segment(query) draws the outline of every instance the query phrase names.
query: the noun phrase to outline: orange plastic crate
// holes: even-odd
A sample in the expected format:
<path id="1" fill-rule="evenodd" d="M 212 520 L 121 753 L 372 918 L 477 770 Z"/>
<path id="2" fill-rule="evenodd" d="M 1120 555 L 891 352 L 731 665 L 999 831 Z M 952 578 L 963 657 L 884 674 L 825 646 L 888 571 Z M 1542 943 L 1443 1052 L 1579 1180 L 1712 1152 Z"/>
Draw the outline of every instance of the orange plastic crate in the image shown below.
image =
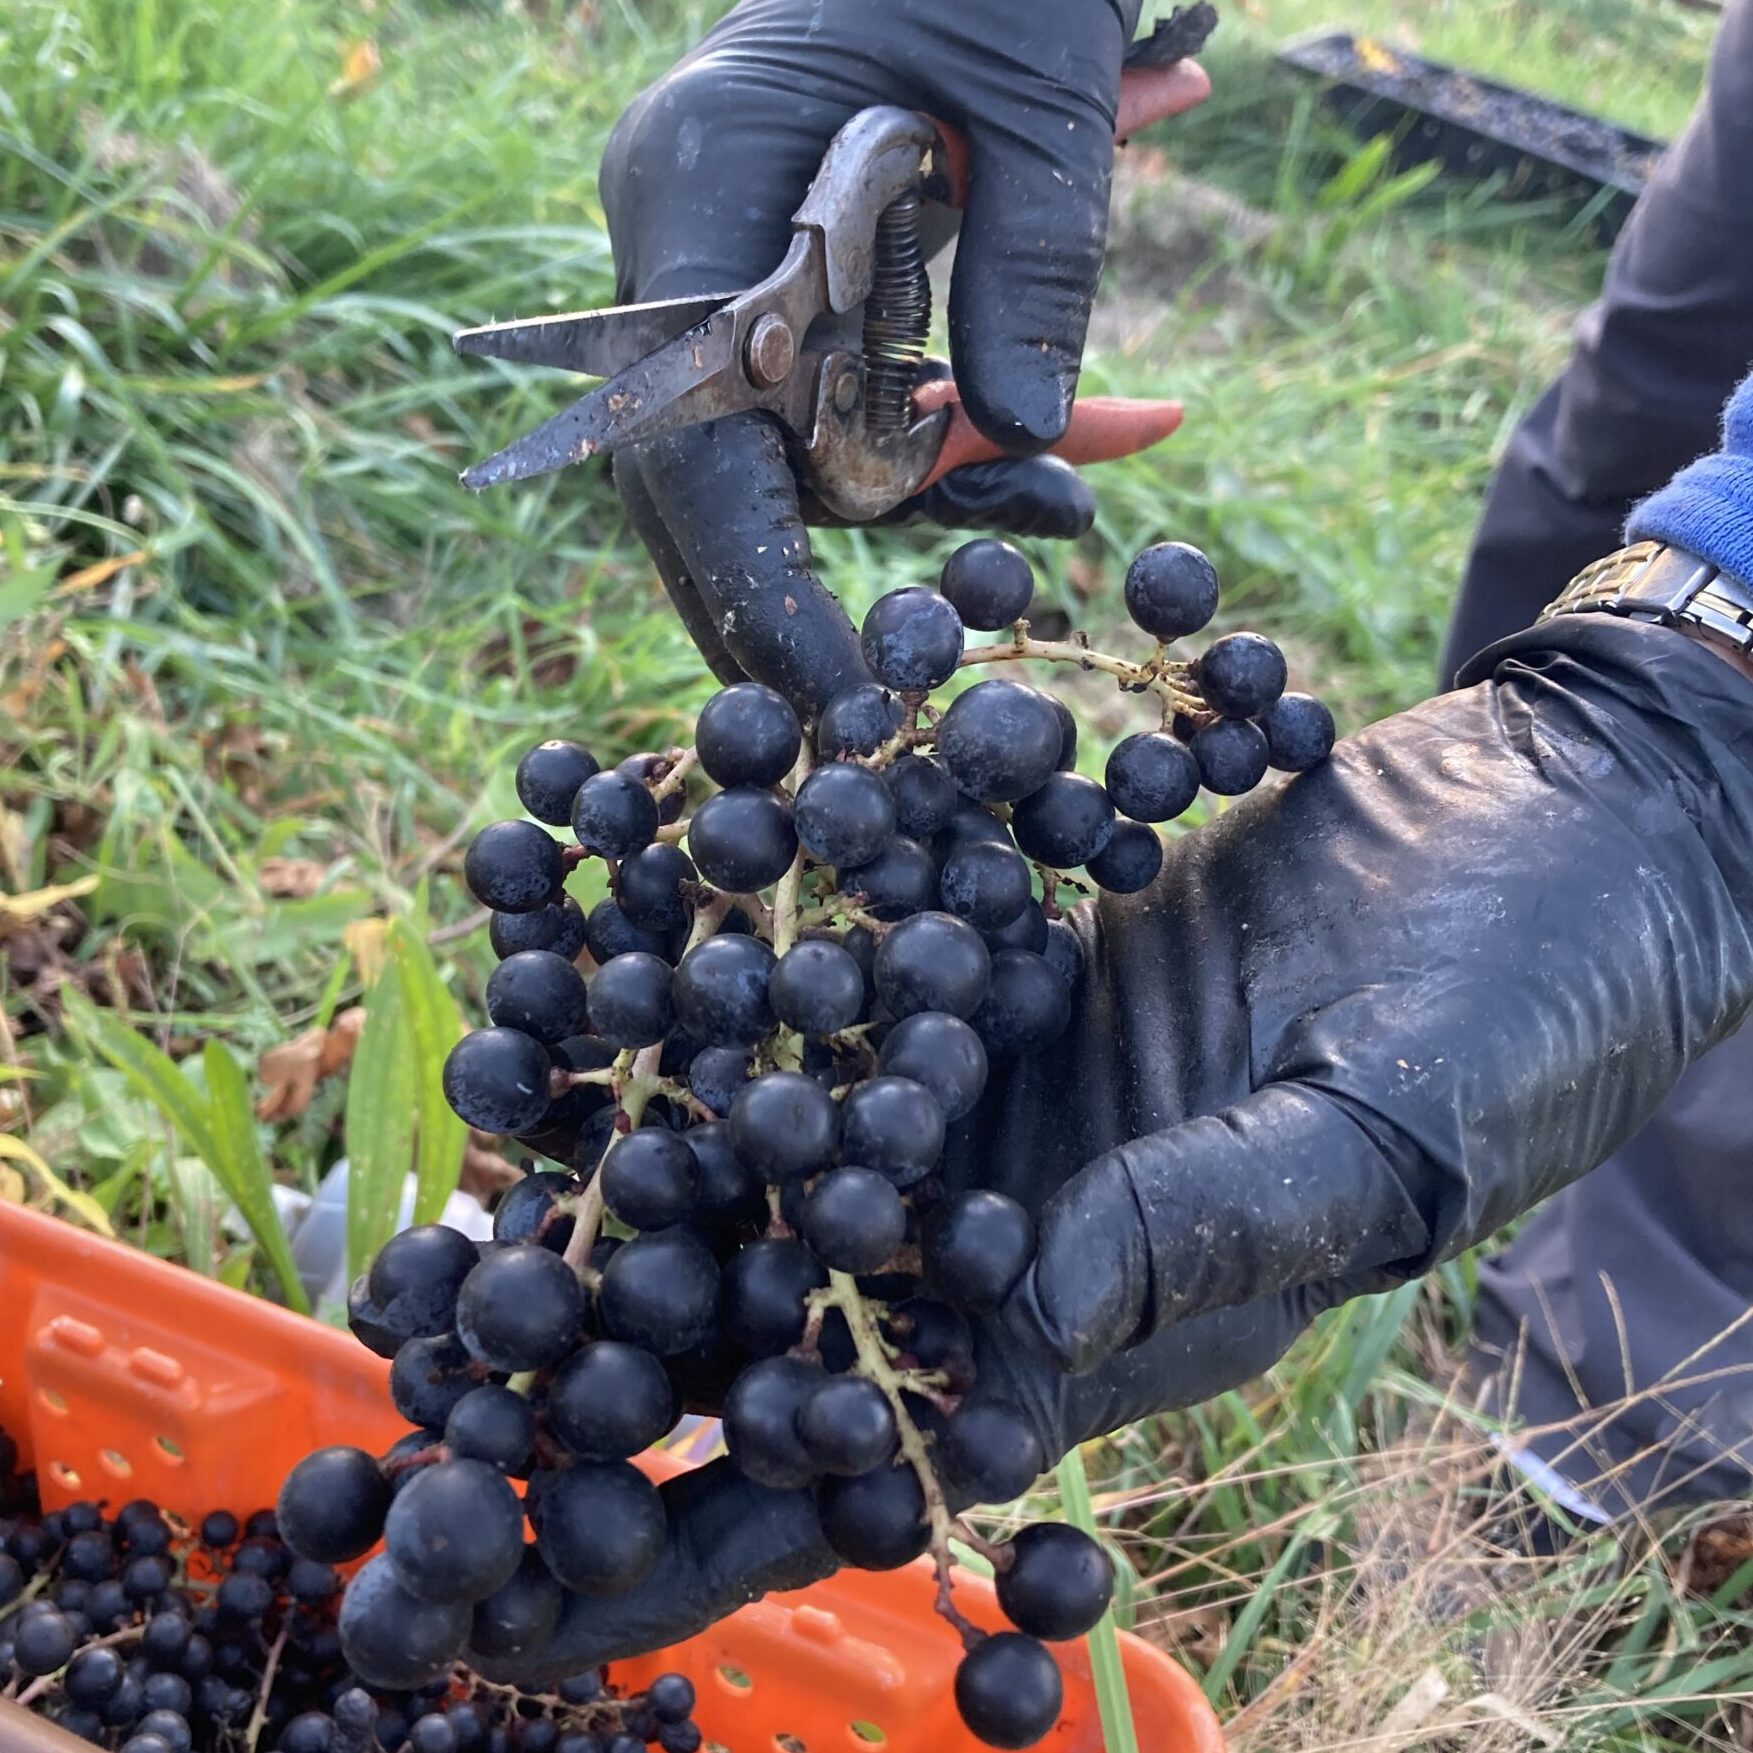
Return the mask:
<path id="1" fill-rule="evenodd" d="M 16 1437 L 50 1507 L 85 1496 L 119 1502 L 145 1495 L 186 1519 L 222 1506 L 242 1514 L 271 1502 L 288 1467 L 313 1447 L 347 1441 L 380 1452 L 406 1430 L 387 1399 L 387 1366 L 342 1333 L 62 1223 L 0 1203 L 0 1425 Z M 951 1686 L 960 1643 L 931 1607 L 934 1583 L 928 1560 L 889 1574 L 844 1572 L 809 1589 L 756 1602 L 683 1645 L 616 1668 L 617 1677 L 635 1686 L 664 1669 L 687 1672 L 700 1692 L 697 1718 L 708 1739 L 739 1753 L 980 1753 L 955 1714 Z M 1217 1719 L 1191 1678 L 1158 1650 L 1129 1635 L 1122 1642 L 1140 1744 L 1146 1753 L 1222 1753 Z M 1066 1681 L 1066 1714 L 1041 1746 L 1053 1753 L 1097 1753 L 1103 1745 L 1085 1649 L 1081 1643 L 1057 1648 Z M 990 1584 L 966 1574 L 957 1580 L 957 1601 L 978 1624 L 1002 1625 Z M 677 1460 L 654 1452 L 643 1463 L 655 1478 L 680 1470 Z"/>

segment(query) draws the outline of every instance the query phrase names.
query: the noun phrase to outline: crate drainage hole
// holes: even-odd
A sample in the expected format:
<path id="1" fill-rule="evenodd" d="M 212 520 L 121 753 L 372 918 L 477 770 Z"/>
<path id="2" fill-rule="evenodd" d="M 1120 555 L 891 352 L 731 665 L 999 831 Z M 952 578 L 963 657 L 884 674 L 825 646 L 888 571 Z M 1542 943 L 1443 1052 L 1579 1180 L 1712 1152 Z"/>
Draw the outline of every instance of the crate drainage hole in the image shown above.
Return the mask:
<path id="1" fill-rule="evenodd" d="M 132 1468 L 126 1457 L 113 1449 L 106 1448 L 99 1451 L 99 1459 L 104 1468 L 113 1476 L 119 1479 L 131 1478 Z"/>
<path id="2" fill-rule="evenodd" d="M 54 1460 L 50 1462 L 49 1470 L 52 1477 L 57 1483 L 69 1489 L 77 1490 L 81 1484 L 81 1478 L 77 1471 L 62 1461 Z"/>
<path id="3" fill-rule="evenodd" d="M 779 1733 L 774 1736 L 773 1746 L 777 1753 L 808 1753 L 807 1745 L 800 1737 L 787 1733 Z"/>
<path id="4" fill-rule="evenodd" d="M 51 1389 L 44 1388 L 38 1390 L 38 1400 L 46 1410 L 58 1416 L 67 1416 L 68 1406 L 63 1396 Z"/>
<path id="5" fill-rule="evenodd" d="M 887 1739 L 885 1732 L 878 1726 L 866 1720 L 855 1720 L 849 1725 L 851 1733 L 856 1742 L 875 1747 L 886 1745 Z"/>
<path id="6" fill-rule="evenodd" d="M 716 1678 L 726 1690 L 735 1694 L 747 1695 L 753 1691 L 753 1681 L 746 1672 L 727 1664 L 722 1664 L 715 1670 Z"/>
<path id="7" fill-rule="evenodd" d="M 155 1445 L 166 1459 L 176 1465 L 182 1465 L 186 1459 L 180 1446 L 167 1436 L 159 1435 L 154 1438 Z"/>

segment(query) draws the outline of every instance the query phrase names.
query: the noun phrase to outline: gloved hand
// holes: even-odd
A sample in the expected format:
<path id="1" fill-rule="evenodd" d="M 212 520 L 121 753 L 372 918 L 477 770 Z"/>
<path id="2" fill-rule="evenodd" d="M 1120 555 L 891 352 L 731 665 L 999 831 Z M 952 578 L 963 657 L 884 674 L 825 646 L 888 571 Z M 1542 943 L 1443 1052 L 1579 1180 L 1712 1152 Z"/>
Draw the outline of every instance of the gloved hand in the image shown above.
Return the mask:
<path id="1" fill-rule="evenodd" d="M 973 177 L 957 253 L 948 315 L 953 365 L 970 418 L 1016 459 L 961 469 L 896 511 L 894 521 L 924 516 L 952 527 L 1071 537 L 1090 527 L 1094 502 L 1072 469 L 1040 454 L 1065 431 L 1104 249 L 1120 69 L 1140 7 L 1132 0 L 743 0 L 680 64 L 628 106 L 605 151 L 600 180 L 623 303 L 744 288 L 773 271 L 790 243 L 790 222 L 832 137 L 855 112 L 877 103 L 920 108 L 966 131 Z M 721 681 L 754 674 L 812 710 L 838 689 L 867 678 L 855 637 L 813 571 L 794 477 L 774 421 L 748 413 L 624 449 L 616 455 L 615 482 L 689 632 Z M 1209 86 L 1195 63 L 1185 61 L 1185 108 L 1201 101 Z"/>
<path id="2" fill-rule="evenodd" d="M 1475 666 L 1480 681 L 1343 740 L 1326 767 L 1254 794 L 1208 827 L 1175 840 L 1152 889 L 1072 911 L 1088 957 L 1070 1028 L 1052 1053 L 1002 1073 L 951 1142 L 948 1184 L 998 1186 L 1037 1213 L 1037 1261 L 1001 1316 L 975 1329 L 977 1392 L 1025 1408 L 1048 1456 L 1152 1412 L 1200 1401 L 1262 1372 L 1318 1311 L 1401 1283 L 1462 1250 L 1602 1159 L 1650 1114 L 1687 1062 L 1737 1026 L 1753 996 L 1753 679 L 1683 633 L 1599 616 L 1568 616 L 1502 643 Z M 677 1640 L 765 1592 L 802 1586 L 834 1568 L 807 1494 L 764 1490 L 719 1463 L 667 1486 L 672 1546 L 646 1584 L 610 1602 L 570 1598 L 552 1648 L 520 1672 L 547 1677 Z"/>

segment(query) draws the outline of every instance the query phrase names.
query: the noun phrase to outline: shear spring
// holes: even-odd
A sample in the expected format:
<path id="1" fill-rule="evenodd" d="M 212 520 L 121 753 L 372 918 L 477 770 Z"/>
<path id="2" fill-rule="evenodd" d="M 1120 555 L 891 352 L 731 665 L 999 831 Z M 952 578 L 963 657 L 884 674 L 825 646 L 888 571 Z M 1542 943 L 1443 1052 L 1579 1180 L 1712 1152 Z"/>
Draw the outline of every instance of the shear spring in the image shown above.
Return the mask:
<path id="1" fill-rule="evenodd" d="M 920 238 L 920 198 L 912 191 L 891 203 L 879 216 L 875 232 L 871 288 L 864 307 L 863 344 L 866 361 L 866 429 L 873 435 L 887 435 L 905 429 L 911 416 L 911 398 L 928 337 L 931 314 L 931 291 Z"/>

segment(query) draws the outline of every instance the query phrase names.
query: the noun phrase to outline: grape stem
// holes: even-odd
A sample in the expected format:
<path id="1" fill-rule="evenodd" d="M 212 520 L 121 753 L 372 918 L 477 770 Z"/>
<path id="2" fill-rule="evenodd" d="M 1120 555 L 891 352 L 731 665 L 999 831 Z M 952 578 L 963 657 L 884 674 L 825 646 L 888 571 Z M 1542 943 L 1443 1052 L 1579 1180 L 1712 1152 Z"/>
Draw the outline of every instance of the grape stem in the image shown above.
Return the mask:
<path id="1" fill-rule="evenodd" d="M 696 750 L 691 747 L 686 749 L 671 749 L 665 758 L 673 762 L 663 779 L 650 788 L 654 800 L 660 801 L 684 788 L 689 775 L 699 762 Z"/>
<path id="2" fill-rule="evenodd" d="M 245 1746 L 249 1753 L 254 1753 L 265 1722 L 266 1711 L 280 1660 L 291 1626 L 293 1615 L 289 1609 L 282 1614 L 280 1625 L 265 1662 L 255 1704 L 245 1735 Z"/>
<path id="3" fill-rule="evenodd" d="M 1166 659 L 1159 648 L 1157 656 L 1142 665 L 1092 649 L 1081 633 L 1061 642 L 1030 638 L 1026 621 L 1017 622 L 1011 642 L 977 646 L 963 653 L 958 667 L 1013 661 L 1035 660 L 1074 664 L 1086 671 L 1097 670 L 1113 675 L 1127 692 L 1154 692 L 1164 703 L 1165 722 L 1177 711 L 1196 712 L 1205 710 L 1205 701 L 1182 684 L 1191 680 L 1191 665 Z"/>
<path id="4" fill-rule="evenodd" d="M 14 1695 L 15 1680 L 1 1695 L 22 1707 L 27 1707 L 39 1697 L 53 1688 L 65 1673 L 65 1668 L 36 1678 Z M 102 1637 L 80 1644 L 77 1654 L 91 1649 L 112 1647 L 136 1641 L 144 1634 L 144 1624 L 126 1626 Z"/>
<path id="5" fill-rule="evenodd" d="M 664 1093 L 669 1081 L 656 1075 L 663 1047 L 660 1042 L 631 1053 L 625 1050 L 615 1061 L 617 1112 L 614 1132 L 619 1136 L 637 1131 L 651 1097 Z M 579 1198 L 574 1230 L 562 1257 L 582 1280 L 588 1270 L 590 1255 L 600 1231 L 604 1213 L 600 1161 Z"/>
<path id="6" fill-rule="evenodd" d="M 905 1391 L 919 1391 L 918 1373 L 899 1368 L 878 1327 L 872 1305 L 863 1297 L 852 1274 L 831 1270 L 828 1287 L 811 1295 L 811 1318 L 817 1323 L 830 1307 L 841 1310 L 853 1340 L 860 1373 L 880 1387 L 895 1417 L 902 1456 L 914 1470 L 923 1491 L 930 1531 L 930 1545 L 937 1576 L 936 1611 L 956 1628 L 969 1648 L 984 1635 L 956 1606 L 952 1595 L 950 1539 L 961 1537 L 934 1467 L 926 1434 L 919 1429 L 905 1400 Z"/>

